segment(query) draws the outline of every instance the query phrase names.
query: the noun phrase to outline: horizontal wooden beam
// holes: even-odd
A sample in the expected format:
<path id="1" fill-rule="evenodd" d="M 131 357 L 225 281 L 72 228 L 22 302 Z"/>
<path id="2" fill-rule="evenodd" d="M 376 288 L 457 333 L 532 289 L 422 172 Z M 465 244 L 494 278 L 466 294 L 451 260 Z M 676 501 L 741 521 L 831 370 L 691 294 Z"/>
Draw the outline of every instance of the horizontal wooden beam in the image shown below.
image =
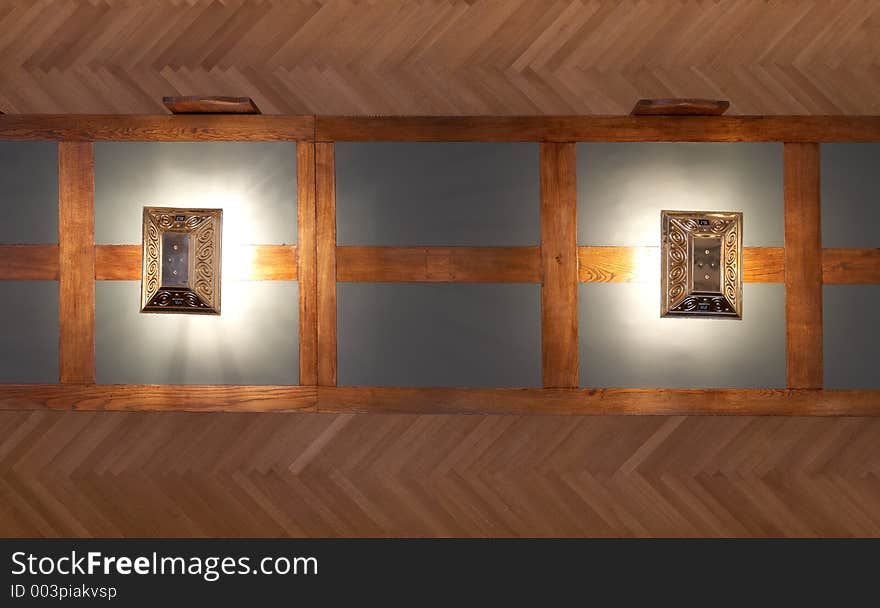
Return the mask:
<path id="1" fill-rule="evenodd" d="M 803 416 L 880 416 L 880 390 L 720 389 L 661 389 L 499 388 L 429 388 L 201 385 L 97 385 L 93 384 L 9 385 L 0 384 L 0 411 L 23 410 L 123 411 L 270 412 L 292 411 L 338 413 L 460 414 L 561 415 L 770 415 Z"/>
<path id="2" fill-rule="evenodd" d="M 0 140 L 135 141 L 267 141 L 314 140 L 314 116 L 218 115 L 203 114 L 199 115 L 10 115 L 0 116 Z"/>
<path id="3" fill-rule="evenodd" d="M 373 282 L 396 281 L 441 282 L 541 282 L 541 262 L 539 247 L 388 247 L 342 246 L 336 249 L 336 276 L 338 281 L 366 281 Z"/>
<path id="4" fill-rule="evenodd" d="M 245 412 L 250 411 L 316 411 L 317 387 L 297 386 L 174 385 L 99 385 L 91 384 L 39 385 L 14 385 L 0 384 L 0 410 L 64 410 L 87 411 L 198 411 L 202 412 L 223 411 Z"/>
<path id="5" fill-rule="evenodd" d="M 20 245 L 0 245 L 0 280 L 57 280 L 59 276 L 59 246 L 55 244 L 22 244 Z"/>
<path id="6" fill-rule="evenodd" d="M 710 141 L 719 142 L 801 142 L 880 141 L 880 116 L 612 116 L 442 117 L 334 117 L 316 116 L 316 136 L 319 141 L 533 141 L 566 142 Z"/>
<path id="7" fill-rule="evenodd" d="M 227 277 L 234 280 L 297 280 L 297 266 L 296 247 L 285 245 L 251 245 L 239 247 L 235 258 L 238 263 L 231 270 L 227 267 L 224 271 Z M 142 247 L 138 245 L 96 245 L 96 280 L 140 280 L 142 269 Z"/>
<path id="8" fill-rule="evenodd" d="M 875 284 L 880 283 L 880 248 L 846 249 L 827 248 L 822 250 L 822 279 L 824 284 Z"/>
<path id="9" fill-rule="evenodd" d="M 205 96 L 172 96 L 163 98 L 163 103 L 172 114 L 262 114 L 253 100 L 249 97 Z"/>
<path id="10" fill-rule="evenodd" d="M 652 280 L 659 280 L 659 247 L 611 247 L 583 246 L 578 248 L 578 257 L 579 263 L 578 274 L 580 282 L 646 282 Z M 784 248 L 744 248 L 744 282 L 784 282 Z"/>

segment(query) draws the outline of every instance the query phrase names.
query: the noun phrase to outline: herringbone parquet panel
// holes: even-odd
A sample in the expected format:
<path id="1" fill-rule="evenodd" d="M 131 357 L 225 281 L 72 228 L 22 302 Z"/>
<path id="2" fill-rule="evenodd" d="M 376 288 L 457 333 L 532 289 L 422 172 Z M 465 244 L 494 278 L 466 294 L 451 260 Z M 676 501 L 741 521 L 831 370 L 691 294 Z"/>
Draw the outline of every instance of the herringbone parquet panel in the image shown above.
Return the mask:
<path id="1" fill-rule="evenodd" d="M 162 95 L 212 94 L 252 96 L 265 113 L 352 114 L 626 114 L 639 97 L 703 97 L 731 99 L 731 114 L 880 114 L 880 3 L 875 0 L 734 1 L 486 0 L 358 1 L 270 0 L 0 0 L 0 110 L 10 113 L 163 113 Z"/>
<path id="2" fill-rule="evenodd" d="M 745 536 L 880 535 L 880 419 L 701 417 L 574 417 L 0 412 L 0 536 L 268 536 L 413 535 L 417 536 L 676 535 Z M 731 113 L 880 114 L 880 3 L 875 0 L 781 2 L 641 1 L 487 2 L 483 1 L 353 2 L 228 0 L 122 1 L 0 0 L 0 110 L 10 113 L 160 113 L 163 94 L 251 95 L 265 112 L 336 114 L 448 114 L 627 113 L 638 97 L 693 96 L 731 99 Z"/>

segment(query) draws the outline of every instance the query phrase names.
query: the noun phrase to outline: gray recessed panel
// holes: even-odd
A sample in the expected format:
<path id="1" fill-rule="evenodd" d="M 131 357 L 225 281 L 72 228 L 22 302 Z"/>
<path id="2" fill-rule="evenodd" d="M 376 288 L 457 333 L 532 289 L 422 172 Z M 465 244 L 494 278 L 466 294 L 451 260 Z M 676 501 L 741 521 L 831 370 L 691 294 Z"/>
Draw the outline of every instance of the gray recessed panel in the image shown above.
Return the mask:
<path id="1" fill-rule="evenodd" d="M 880 291 L 880 285 L 823 285 L 823 362 L 825 387 L 831 389 L 880 389 Z"/>
<path id="2" fill-rule="evenodd" d="M 822 238 L 823 246 L 833 248 L 880 248 L 880 143 L 836 143 L 821 145 L 821 194 Z"/>
<path id="3" fill-rule="evenodd" d="M 101 281 L 96 283 L 96 370 L 98 383 L 163 384 L 273 384 L 286 385 L 298 383 L 298 285 L 294 282 L 267 282 L 231 281 L 223 284 L 223 310 L 220 316 L 207 316 L 139 313 L 140 283 L 135 281 Z"/>
<path id="4" fill-rule="evenodd" d="M 660 318 L 657 285 L 652 283 L 591 283 L 579 285 L 579 364 L 580 386 L 587 387 L 691 388 L 784 388 L 786 383 L 784 286 L 780 284 L 744 284 L 743 319 Z"/>
<path id="5" fill-rule="evenodd" d="M 540 286 L 531 284 L 494 284 L 338 283 L 337 287 L 338 325 L 338 381 L 340 385 L 490 387 L 531 387 L 541 386 Z"/>
<path id="6" fill-rule="evenodd" d="M 2 141 L 0 145 L 0 210 L 2 217 L 0 224 L 0 243 L 58 243 L 58 144 L 54 142 L 18 142 Z"/>
<path id="7" fill-rule="evenodd" d="M 539 148 L 537 143 L 352 143 L 340 142 L 335 145 L 336 178 L 337 236 L 340 245 L 406 246 L 410 245 L 515 246 L 537 245 L 540 240 L 540 183 Z"/>
<path id="8" fill-rule="evenodd" d="M 295 244 L 297 236 L 297 209 L 296 143 L 291 142 L 97 142 L 95 146 L 95 222 L 96 242 L 100 244 L 126 244 L 142 242 L 142 207 L 149 206 L 192 208 L 222 208 L 224 217 L 223 249 L 240 244 Z"/>
<path id="9" fill-rule="evenodd" d="M 0 281 L 0 315 L 3 319 L 3 329 L 0 333 L 0 383 L 57 383 L 59 379 L 59 312 L 58 281 Z"/>
<path id="10" fill-rule="evenodd" d="M 783 246 L 783 181 L 782 144 L 770 143 L 579 143 L 577 149 L 578 243 L 582 245 L 611 246 L 659 246 L 660 210 L 727 211 L 742 211 L 744 246 Z"/>

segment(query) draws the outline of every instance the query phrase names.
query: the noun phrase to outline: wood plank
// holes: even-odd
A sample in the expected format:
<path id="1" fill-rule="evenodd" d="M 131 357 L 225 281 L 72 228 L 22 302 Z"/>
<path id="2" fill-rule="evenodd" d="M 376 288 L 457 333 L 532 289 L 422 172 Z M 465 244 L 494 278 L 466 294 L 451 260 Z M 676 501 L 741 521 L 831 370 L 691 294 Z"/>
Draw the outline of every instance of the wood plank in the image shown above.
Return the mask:
<path id="1" fill-rule="evenodd" d="M 402 281 L 435 282 L 540 282 L 541 272 L 540 248 L 536 247 L 393 247 L 344 246 L 336 248 L 337 281 L 354 281 L 381 282 Z"/>
<path id="2" fill-rule="evenodd" d="M 340 413 L 475 414 L 494 414 L 613 415 L 618 414 L 649 415 L 749 415 L 880 416 L 880 390 L 714 389 L 553 389 L 511 388 L 507 389 L 456 388 L 343 387 L 318 387 L 318 411 Z"/>
<path id="3" fill-rule="evenodd" d="M 684 115 L 699 116 L 720 116 L 728 110 L 731 102 L 724 100 L 696 99 L 642 99 L 638 100 L 631 112 L 632 116 L 680 116 Z"/>
<path id="4" fill-rule="evenodd" d="M 541 176 L 541 263 L 543 280 L 541 293 L 542 337 L 542 363 L 543 383 L 545 387 L 578 387 L 578 348 L 577 271 L 576 216 L 576 186 L 575 145 L 570 143 L 561 144 L 543 143 L 540 152 Z"/>
<path id="5" fill-rule="evenodd" d="M 289 245 L 249 245 L 239 246 L 235 257 L 241 261 L 240 268 L 224 268 L 224 277 L 228 280 L 297 280 L 297 247 Z M 142 267 L 142 245 L 96 245 L 95 279 L 100 280 L 140 280 Z"/>
<path id="6" fill-rule="evenodd" d="M 163 103 L 172 114 L 261 114 L 260 110 L 250 97 L 201 96 L 175 96 L 171 97 L 163 97 Z"/>
<path id="7" fill-rule="evenodd" d="M 133 141 L 269 141 L 314 140 L 314 116 L 225 115 L 0 115 L 0 140 Z"/>
<path id="8" fill-rule="evenodd" d="M 582 246 L 578 248 L 578 278 L 580 282 L 642 282 L 659 281 L 659 247 Z M 784 248 L 752 248 L 744 248 L 744 282 L 784 282 Z"/>
<path id="9" fill-rule="evenodd" d="M 34 244 L 4 245 L 0 244 L 0 280 L 57 280 L 59 275 L 59 246 L 55 244 Z"/>
<path id="10" fill-rule="evenodd" d="M 823 282 L 827 284 L 875 284 L 880 283 L 880 248 L 845 249 L 833 248 L 828 248 L 822 250 L 822 272 Z"/>
<path id="11" fill-rule="evenodd" d="M 823 388 L 822 336 L 822 259 L 819 179 L 820 175 L 819 145 L 807 143 L 785 143 L 784 149 L 785 270 L 787 343 L 787 383 L 789 388 Z"/>
<path id="12" fill-rule="evenodd" d="M 317 392 L 315 387 L 299 386 L 174 385 L 105 385 L 83 384 L 51 385 L 14 385 L 0 384 L 0 410 L 146 411 L 193 411 L 202 412 L 221 411 L 230 412 L 315 411 Z"/>
<path id="13" fill-rule="evenodd" d="M 95 269 L 94 232 L 94 155 L 93 144 L 88 142 L 60 142 L 58 151 L 59 167 L 59 352 L 60 382 L 65 383 L 95 382 L 95 328 L 94 324 L 95 306 L 94 291 Z"/>
<path id="14" fill-rule="evenodd" d="M 518 116 L 440 117 L 364 117 L 316 116 L 316 137 L 318 141 L 551 141 L 560 142 L 583 141 L 633 142 L 642 141 L 704 141 L 727 142 L 744 141 L 785 142 L 880 141 L 880 116 L 683 116 L 677 117 L 591 116 Z"/>
<path id="15" fill-rule="evenodd" d="M 333 144 L 319 142 L 316 146 L 316 185 L 317 277 L 318 319 L 317 329 L 318 375 L 318 385 L 327 386 L 335 386 L 337 381 L 336 264 L 336 216 L 335 183 L 335 157 Z"/>
<path id="16" fill-rule="evenodd" d="M 318 349 L 317 339 L 318 321 L 317 272 L 316 184 L 315 175 L 315 145 L 310 142 L 299 142 L 297 146 L 297 177 L 298 181 L 297 206 L 298 244 L 299 310 L 299 383 L 303 385 L 314 385 L 318 384 L 317 375 Z"/>

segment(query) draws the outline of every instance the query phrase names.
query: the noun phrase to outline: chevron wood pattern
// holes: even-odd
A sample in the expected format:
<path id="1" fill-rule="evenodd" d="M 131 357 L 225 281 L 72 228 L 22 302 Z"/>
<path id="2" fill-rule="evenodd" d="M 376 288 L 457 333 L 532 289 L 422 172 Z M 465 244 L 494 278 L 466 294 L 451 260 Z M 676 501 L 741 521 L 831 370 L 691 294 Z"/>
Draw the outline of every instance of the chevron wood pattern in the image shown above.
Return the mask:
<path id="1" fill-rule="evenodd" d="M 817 536 L 880 536 L 880 418 L 632 417 L 72 412 L 0 412 L 0 536 Z M 195 94 L 251 96 L 264 113 L 323 114 L 627 114 L 638 98 L 700 97 L 732 100 L 728 114 L 880 114 L 880 3 L 873 0 L 780 2 L 745 1 L 441 1 L 401 2 L 210 0 L 0 0 L 0 111 L 8 113 L 162 113 L 162 96 Z"/>

